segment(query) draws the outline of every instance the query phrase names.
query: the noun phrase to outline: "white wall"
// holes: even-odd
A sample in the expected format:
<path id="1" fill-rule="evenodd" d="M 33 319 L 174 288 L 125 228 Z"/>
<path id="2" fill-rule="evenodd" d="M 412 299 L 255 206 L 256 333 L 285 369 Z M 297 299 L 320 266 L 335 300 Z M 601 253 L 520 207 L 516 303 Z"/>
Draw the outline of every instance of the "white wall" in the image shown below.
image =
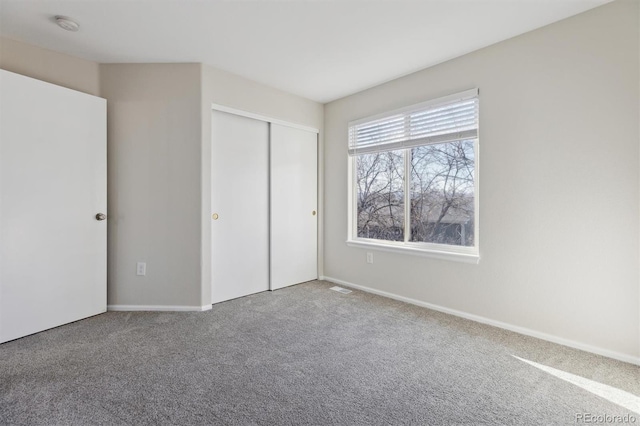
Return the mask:
<path id="1" fill-rule="evenodd" d="M 102 96 L 108 99 L 108 287 L 108 305 L 174 306 L 201 307 L 200 222 L 201 77 L 201 64 L 104 64 L 100 66 Z M 136 276 L 136 264 L 139 260 L 148 263 L 146 276 Z"/>
<path id="2" fill-rule="evenodd" d="M 201 254 L 202 270 L 202 304 L 210 303 L 211 299 L 211 160 L 211 112 L 212 104 L 222 105 L 247 112 L 319 129 L 323 127 L 323 105 L 313 101 L 293 95 L 203 64 L 202 69 L 202 152 L 201 160 L 202 174 L 201 186 L 202 190 L 201 222 L 202 226 Z M 321 131 L 319 139 L 319 166 L 320 174 L 319 181 L 322 186 L 323 136 Z M 319 238 L 319 265 L 322 265 L 322 238 Z M 322 217 L 322 196 L 318 207 L 320 225 Z M 322 224 L 318 233 L 322 237 Z M 322 195 L 322 187 L 318 193 Z"/>
<path id="3" fill-rule="evenodd" d="M 639 271 L 639 32 L 639 9 L 637 1 L 619 1 L 325 105 L 325 276 L 405 297 L 574 342 L 578 346 L 623 359 L 640 362 Z M 365 249 L 347 247 L 347 121 L 475 87 L 480 88 L 480 264 L 474 265 L 387 252 L 375 252 L 375 264 L 365 264 Z"/>

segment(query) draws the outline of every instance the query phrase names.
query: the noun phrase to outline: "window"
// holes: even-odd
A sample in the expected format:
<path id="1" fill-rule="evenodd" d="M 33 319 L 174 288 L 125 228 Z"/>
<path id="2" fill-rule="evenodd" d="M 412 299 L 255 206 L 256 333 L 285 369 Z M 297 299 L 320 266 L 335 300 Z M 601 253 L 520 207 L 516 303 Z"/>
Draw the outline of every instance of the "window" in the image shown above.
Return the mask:
<path id="1" fill-rule="evenodd" d="M 469 91 L 349 123 L 349 151 L 351 168 L 350 227 L 348 244 L 369 246 L 476 262 L 478 258 L 478 208 L 477 189 L 478 185 L 477 164 L 478 140 L 478 90 Z"/>

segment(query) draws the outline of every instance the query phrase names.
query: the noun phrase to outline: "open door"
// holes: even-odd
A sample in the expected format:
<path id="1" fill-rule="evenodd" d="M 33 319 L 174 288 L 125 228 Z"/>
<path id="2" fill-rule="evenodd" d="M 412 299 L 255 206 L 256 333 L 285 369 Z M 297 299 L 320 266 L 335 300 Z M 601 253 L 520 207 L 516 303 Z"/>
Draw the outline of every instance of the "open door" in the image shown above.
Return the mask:
<path id="1" fill-rule="evenodd" d="M 106 310 L 106 100 L 9 72 L 0 69 L 0 343 L 107 311 Z"/>

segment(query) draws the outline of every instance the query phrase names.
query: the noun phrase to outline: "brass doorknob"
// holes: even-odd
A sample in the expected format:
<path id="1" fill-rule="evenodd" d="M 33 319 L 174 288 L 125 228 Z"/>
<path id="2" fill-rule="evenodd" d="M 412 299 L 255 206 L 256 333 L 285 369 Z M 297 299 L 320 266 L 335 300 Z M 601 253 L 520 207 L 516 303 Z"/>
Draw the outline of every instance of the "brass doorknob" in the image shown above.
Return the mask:
<path id="1" fill-rule="evenodd" d="M 316 210 L 312 211 L 312 215 L 315 216 L 316 215 L 316 211 L 314 211 Z"/>
<path id="2" fill-rule="evenodd" d="M 217 213 L 213 213 L 212 215 L 212 219 L 215 220 L 216 220 L 220 217 L 219 216 Z"/>
<path id="3" fill-rule="evenodd" d="M 106 220 L 107 217 L 106 214 L 103 213 L 99 213 L 95 215 L 96 220 L 101 221 Z"/>

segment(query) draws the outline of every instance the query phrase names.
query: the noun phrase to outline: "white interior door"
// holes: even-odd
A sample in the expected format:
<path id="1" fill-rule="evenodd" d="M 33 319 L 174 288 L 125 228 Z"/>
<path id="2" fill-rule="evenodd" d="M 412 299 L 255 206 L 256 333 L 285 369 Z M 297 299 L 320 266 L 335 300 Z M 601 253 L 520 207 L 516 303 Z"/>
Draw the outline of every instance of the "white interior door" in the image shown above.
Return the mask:
<path id="1" fill-rule="evenodd" d="M 277 124 L 271 124 L 270 159 L 271 179 L 270 184 L 271 202 L 270 206 L 271 230 L 271 290 L 307 281 L 317 278 L 317 133 Z"/>
<path id="2" fill-rule="evenodd" d="M 0 343 L 106 311 L 106 221 L 96 220 L 96 214 L 106 212 L 106 100 L 5 71 L 0 70 Z"/>
<path id="3" fill-rule="evenodd" d="M 212 126 L 212 304 L 267 290 L 269 289 L 269 231 L 268 208 L 269 199 L 268 148 L 269 144 L 268 123 L 224 112 L 213 111 Z"/>

